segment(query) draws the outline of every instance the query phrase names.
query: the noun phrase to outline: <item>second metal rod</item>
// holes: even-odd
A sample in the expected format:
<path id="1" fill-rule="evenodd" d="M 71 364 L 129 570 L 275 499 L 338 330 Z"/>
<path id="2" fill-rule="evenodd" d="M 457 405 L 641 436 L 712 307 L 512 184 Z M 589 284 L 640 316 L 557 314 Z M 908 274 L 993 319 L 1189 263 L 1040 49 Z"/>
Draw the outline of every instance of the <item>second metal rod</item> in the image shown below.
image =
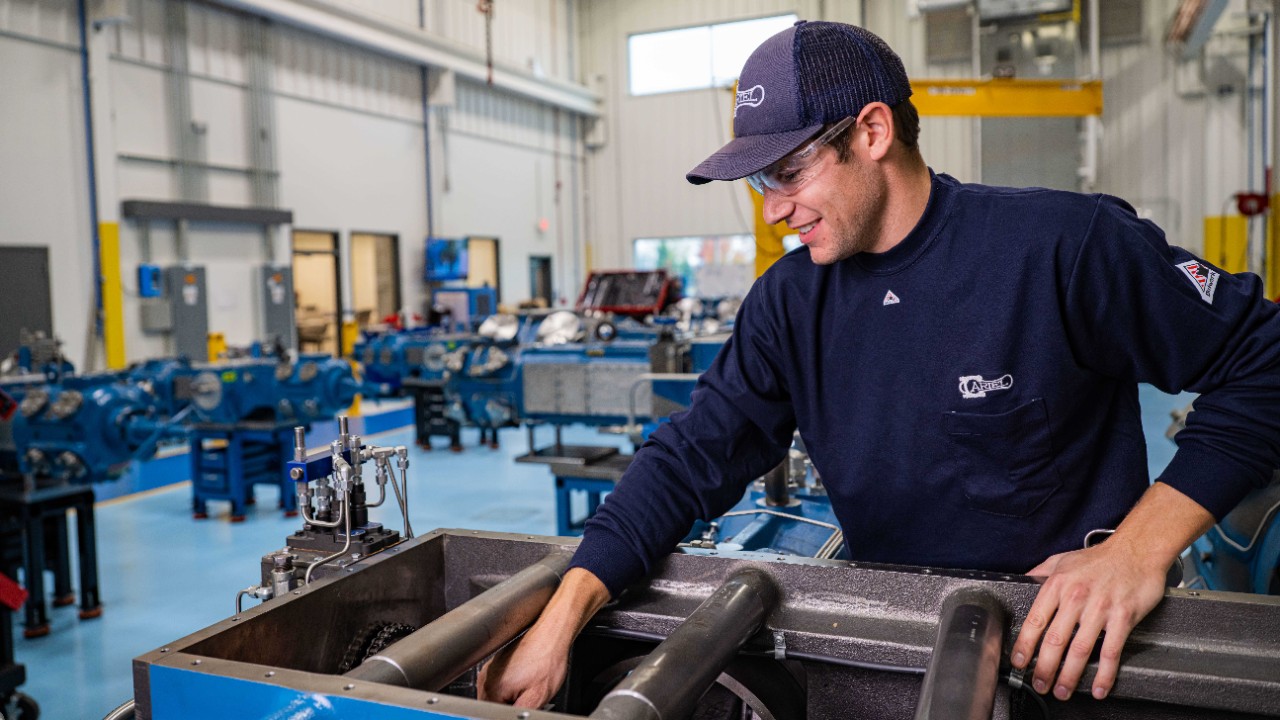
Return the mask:
<path id="1" fill-rule="evenodd" d="M 927 668 L 914 720 L 988 720 L 992 715 L 998 683 L 1005 612 L 994 594 L 977 587 L 962 587 L 949 595 L 944 602 L 933 654 Z"/>
<path id="2" fill-rule="evenodd" d="M 688 717 L 696 707 L 696 703 L 735 656 L 742 645 L 762 627 L 779 600 L 779 592 L 771 577 L 758 569 L 748 568 L 734 574 L 705 601 L 625 679 L 607 695 L 590 717 L 603 720 L 661 720 Z"/>

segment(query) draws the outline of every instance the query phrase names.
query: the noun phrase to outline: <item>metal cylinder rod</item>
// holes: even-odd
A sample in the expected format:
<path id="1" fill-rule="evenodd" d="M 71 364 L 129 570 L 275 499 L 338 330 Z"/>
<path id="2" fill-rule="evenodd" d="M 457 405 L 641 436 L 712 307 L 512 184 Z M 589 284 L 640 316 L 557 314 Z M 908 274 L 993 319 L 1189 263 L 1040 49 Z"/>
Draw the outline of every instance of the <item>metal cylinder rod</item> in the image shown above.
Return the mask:
<path id="1" fill-rule="evenodd" d="M 296 426 L 294 429 L 294 458 L 296 462 L 306 462 L 306 428 L 302 426 Z"/>
<path id="2" fill-rule="evenodd" d="M 569 564 L 572 555 L 556 551 L 397 642 L 345 674 L 347 678 L 400 686 L 429 691 L 439 690 L 481 660 L 513 639 L 536 619 L 552 596 Z"/>
<path id="3" fill-rule="evenodd" d="M 1006 615 L 996 596 L 978 587 L 965 587 L 951 593 L 944 602 L 934 650 L 926 671 L 914 720 L 987 720 L 992 717 L 998 681 L 1002 639 Z"/>
<path id="4" fill-rule="evenodd" d="M 778 602 L 779 592 L 771 577 L 758 569 L 748 568 L 734 574 L 705 601 L 625 679 L 607 695 L 590 717 L 605 720 L 671 720 L 688 717 L 693 711 L 698 700 L 732 660 L 742 645 L 761 628 Z"/>
<path id="5" fill-rule="evenodd" d="M 773 507 L 788 507 L 791 503 L 791 499 L 788 484 L 789 475 L 788 471 L 789 463 L 785 460 L 765 474 L 763 479 L 766 505 Z"/>

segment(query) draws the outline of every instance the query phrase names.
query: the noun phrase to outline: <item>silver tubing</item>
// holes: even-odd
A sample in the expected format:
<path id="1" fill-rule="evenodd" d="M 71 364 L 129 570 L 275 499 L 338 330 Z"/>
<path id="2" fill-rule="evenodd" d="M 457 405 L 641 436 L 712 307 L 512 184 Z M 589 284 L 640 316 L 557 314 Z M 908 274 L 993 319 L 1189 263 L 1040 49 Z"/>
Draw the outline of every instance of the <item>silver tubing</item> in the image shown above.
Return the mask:
<path id="1" fill-rule="evenodd" d="M 833 524 L 804 517 L 767 509 L 753 509 L 751 510 L 746 510 L 727 512 L 717 518 L 765 514 L 801 523 L 810 524 L 836 531 L 841 530 L 838 526 Z"/>
<path id="2" fill-rule="evenodd" d="M 958 589 L 949 595 L 944 602 L 933 653 L 927 668 L 914 718 L 918 720 L 989 720 L 992 716 L 998 683 L 1002 641 L 1006 614 L 996 597 L 982 588 L 971 586 Z"/>
<path id="3" fill-rule="evenodd" d="M 537 618 L 558 586 L 571 558 L 570 553 L 554 552 L 397 642 L 345 674 L 348 678 L 430 691 L 437 691 L 513 639 Z"/>
<path id="4" fill-rule="evenodd" d="M 589 717 L 605 720 L 656 720 L 688 717 L 694 710 L 699 699 L 736 655 L 743 644 L 762 628 L 779 600 L 779 592 L 771 577 L 759 569 L 747 568 L 736 572 L 708 598 L 616 687 L 605 698 Z M 688 658 L 697 658 L 697 662 L 690 663 Z"/>
<path id="5" fill-rule="evenodd" d="M 310 584 L 313 572 L 316 568 L 344 555 L 349 551 L 351 544 L 351 528 L 350 493 L 344 492 L 340 511 L 343 517 L 345 533 L 345 541 L 343 546 L 340 550 L 313 563 L 307 569 L 304 579 L 304 584 Z"/>
<path id="6" fill-rule="evenodd" d="M 408 516 L 407 497 L 407 463 L 401 470 L 402 483 L 404 484 L 404 489 L 402 494 L 401 483 L 397 482 L 393 474 L 390 480 L 390 483 L 394 491 L 401 510 L 404 526 L 405 538 L 410 540 L 413 536 L 412 531 Z"/>
<path id="7" fill-rule="evenodd" d="M 379 507 L 385 502 L 386 496 L 387 468 L 384 459 L 375 459 L 376 466 L 375 477 L 375 481 L 379 489 L 379 496 L 377 502 L 373 503 L 366 503 L 365 508 L 374 508 Z"/>

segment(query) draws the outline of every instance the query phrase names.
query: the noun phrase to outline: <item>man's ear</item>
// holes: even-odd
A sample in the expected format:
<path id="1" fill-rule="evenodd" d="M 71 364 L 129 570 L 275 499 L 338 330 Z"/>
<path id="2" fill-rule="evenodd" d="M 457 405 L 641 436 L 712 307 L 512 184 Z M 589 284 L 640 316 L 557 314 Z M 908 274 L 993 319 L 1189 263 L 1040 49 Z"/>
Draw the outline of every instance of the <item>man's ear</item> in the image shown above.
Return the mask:
<path id="1" fill-rule="evenodd" d="M 860 139 L 872 160 L 881 160 L 888 153 L 895 137 L 892 113 L 891 109 L 883 102 L 875 102 L 867 105 L 862 111 L 858 125 L 864 129 L 865 137 Z"/>

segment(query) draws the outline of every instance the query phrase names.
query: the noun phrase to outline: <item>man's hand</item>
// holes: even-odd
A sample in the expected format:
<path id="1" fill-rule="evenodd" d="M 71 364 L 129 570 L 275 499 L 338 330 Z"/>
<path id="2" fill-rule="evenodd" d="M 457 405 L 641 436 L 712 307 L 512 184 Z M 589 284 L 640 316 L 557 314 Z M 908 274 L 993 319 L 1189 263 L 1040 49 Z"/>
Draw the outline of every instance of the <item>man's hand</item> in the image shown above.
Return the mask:
<path id="1" fill-rule="evenodd" d="M 558 691 L 566 678 L 568 654 L 574 639 L 591 618 L 609 599 L 609 593 L 601 581 L 588 571 L 575 567 L 566 574 L 559 588 L 539 618 L 523 637 L 501 650 L 481 669 L 478 679 L 478 699 L 506 703 L 533 709 L 542 708 Z"/>
<path id="2" fill-rule="evenodd" d="M 501 650 L 481 670 L 477 681 L 479 699 L 534 709 L 543 707 L 556 693 L 563 683 L 567 672 L 568 649 L 556 638 L 544 639 L 535 635 L 532 630 L 524 636 Z"/>
<path id="3" fill-rule="evenodd" d="M 1074 692 L 1100 634 L 1105 631 L 1097 672 L 1092 685 L 1092 696 L 1100 700 L 1109 694 L 1115 682 L 1123 646 L 1133 628 L 1163 599 L 1167 570 L 1184 548 L 1211 526 L 1214 518 L 1198 504 L 1165 484 L 1154 483 L 1109 540 L 1092 548 L 1053 555 L 1026 574 L 1047 577 L 1028 614 L 1013 647 L 1011 661 L 1015 668 L 1024 669 L 1040 644 L 1032 685 L 1042 695 L 1051 689 L 1058 700 L 1066 700 Z"/>

